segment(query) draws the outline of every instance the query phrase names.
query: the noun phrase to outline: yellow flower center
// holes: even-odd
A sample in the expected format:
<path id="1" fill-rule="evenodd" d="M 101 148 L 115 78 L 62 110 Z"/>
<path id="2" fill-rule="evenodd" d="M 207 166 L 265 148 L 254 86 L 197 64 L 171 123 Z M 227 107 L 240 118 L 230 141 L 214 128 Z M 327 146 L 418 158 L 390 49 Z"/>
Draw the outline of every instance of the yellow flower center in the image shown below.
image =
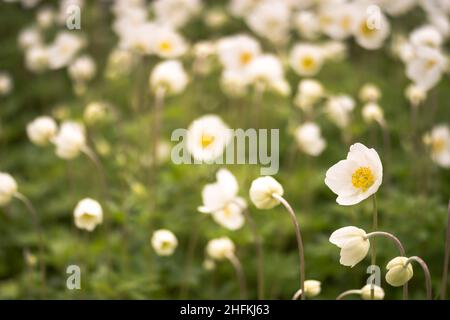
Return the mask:
<path id="1" fill-rule="evenodd" d="M 375 180 L 375 178 L 370 168 L 368 167 L 359 167 L 352 175 L 352 183 L 355 188 L 360 189 L 364 192 L 372 186 Z"/>
<path id="2" fill-rule="evenodd" d="M 96 216 L 92 215 L 88 213 L 83 213 L 83 216 L 82 214 L 81 219 L 86 223 L 92 223 L 96 221 Z"/>
<path id="3" fill-rule="evenodd" d="M 170 249 L 172 246 L 170 241 L 166 240 L 164 241 L 162 241 L 161 244 L 161 249 L 166 250 Z"/>
<path id="4" fill-rule="evenodd" d="M 437 63 L 438 62 L 434 59 L 429 59 L 428 61 L 427 59 L 426 65 L 426 69 L 428 69 L 428 70 L 433 68 Z"/>
<path id="5" fill-rule="evenodd" d="M 314 68 L 315 66 L 315 59 L 311 56 L 305 56 L 301 59 L 300 63 L 303 68 L 307 70 L 310 70 Z"/>
<path id="6" fill-rule="evenodd" d="M 206 133 L 203 133 L 201 137 L 201 141 L 200 142 L 202 146 L 202 148 L 206 148 L 212 144 L 214 142 L 215 138 L 215 137 Z"/>
<path id="7" fill-rule="evenodd" d="M 360 30 L 363 35 L 367 37 L 371 37 L 376 32 L 376 28 L 375 27 L 369 28 L 366 21 L 363 21 L 360 26 Z"/>
<path id="8" fill-rule="evenodd" d="M 159 48 L 160 50 L 164 52 L 170 52 L 172 49 L 172 45 L 169 41 L 165 40 L 161 42 L 160 41 Z"/>
<path id="9" fill-rule="evenodd" d="M 438 153 L 442 152 L 445 148 L 445 143 L 444 139 L 434 139 L 432 143 L 432 150 L 434 153 Z"/>
<path id="10" fill-rule="evenodd" d="M 349 30 L 351 26 L 351 22 L 352 20 L 350 16 L 346 16 L 342 18 L 341 22 L 341 26 L 345 31 Z"/>
<path id="11" fill-rule="evenodd" d="M 240 56 L 240 63 L 244 65 L 248 64 L 251 60 L 252 60 L 253 56 L 251 53 L 247 52 L 242 52 Z"/>

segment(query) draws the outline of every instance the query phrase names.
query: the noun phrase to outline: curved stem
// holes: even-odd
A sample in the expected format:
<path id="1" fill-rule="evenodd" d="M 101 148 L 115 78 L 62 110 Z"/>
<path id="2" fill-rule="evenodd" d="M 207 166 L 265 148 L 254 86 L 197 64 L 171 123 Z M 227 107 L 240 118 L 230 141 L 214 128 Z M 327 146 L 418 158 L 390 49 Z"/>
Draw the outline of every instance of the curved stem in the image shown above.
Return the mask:
<path id="1" fill-rule="evenodd" d="M 348 290 L 344 292 L 337 296 L 336 300 L 340 300 L 346 296 L 356 294 L 360 295 L 361 294 L 361 290 L 359 289 L 351 289 L 353 290 Z"/>
<path id="2" fill-rule="evenodd" d="M 377 205 L 376 194 L 373 194 L 372 198 L 373 202 L 373 215 L 372 228 L 374 231 L 378 229 L 378 212 Z M 376 245 L 375 241 L 372 241 L 371 248 L 371 265 L 375 266 L 376 264 Z M 371 298 L 373 301 L 375 293 L 375 289 L 374 285 L 375 277 L 374 279 L 371 286 Z"/>
<path id="3" fill-rule="evenodd" d="M 264 267 L 263 250 L 261 237 L 259 236 L 256 225 L 249 212 L 248 209 L 243 209 L 244 215 L 247 220 L 252 231 L 255 244 L 256 251 L 257 257 L 257 265 L 258 265 L 257 269 L 258 275 L 257 274 L 258 280 L 258 299 L 263 301 L 264 297 Z"/>
<path id="4" fill-rule="evenodd" d="M 441 300 L 445 300 L 446 298 L 447 284 L 448 274 L 449 258 L 450 236 L 450 201 L 449 199 L 448 207 L 448 211 L 447 226 L 446 231 L 445 248 L 444 263 L 443 270 L 443 274 L 441 284 Z"/>
<path id="5" fill-rule="evenodd" d="M 238 278 L 240 290 L 240 297 L 241 299 L 245 299 L 247 298 L 246 285 L 245 276 L 243 271 L 242 266 L 238 258 L 234 254 L 227 257 L 233 266 L 236 272 Z"/>
<path id="6" fill-rule="evenodd" d="M 44 240 L 42 228 L 40 224 L 38 215 L 35 209 L 32 204 L 27 197 L 20 193 L 16 193 L 14 196 L 23 203 L 31 215 L 34 228 L 36 233 L 37 233 L 38 239 L 39 261 L 42 292 L 44 298 L 46 294 L 46 278 L 45 261 Z"/>
<path id="7" fill-rule="evenodd" d="M 428 300 L 432 300 L 432 296 L 431 279 L 430 273 L 427 265 L 424 260 L 417 256 L 412 256 L 406 261 L 405 266 L 406 266 L 413 261 L 416 261 L 422 267 L 425 277 L 425 281 L 427 298 Z"/>
<path id="8" fill-rule="evenodd" d="M 303 300 L 305 299 L 304 288 L 305 274 L 304 251 L 303 243 L 300 228 L 294 211 L 288 202 L 281 196 L 277 194 L 272 194 L 272 197 L 278 200 L 287 210 L 291 217 L 292 222 L 294 225 L 296 236 L 298 248 L 299 255 L 300 269 L 300 281 L 301 299 Z"/>
<path id="9" fill-rule="evenodd" d="M 376 231 L 370 233 L 366 235 L 366 239 L 372 238 L 373 237 L 380 236 L 385 237 L 393 241 L 397 247 L 401 256 L 405 256 L 405 250 L 402 244 L 399 239 L 392 234 L 387 232 L 380 231 Z M 403 284 L 403 300 L 408 300 L 408 283 Z"/>

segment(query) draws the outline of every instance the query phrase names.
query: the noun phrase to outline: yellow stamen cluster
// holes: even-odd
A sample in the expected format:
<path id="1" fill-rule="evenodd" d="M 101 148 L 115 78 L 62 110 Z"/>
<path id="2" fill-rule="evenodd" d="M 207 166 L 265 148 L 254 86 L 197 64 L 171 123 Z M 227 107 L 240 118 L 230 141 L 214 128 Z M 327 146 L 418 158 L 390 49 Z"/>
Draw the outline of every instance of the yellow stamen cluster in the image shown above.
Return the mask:
<path id="1" fill-rule="evenodd" d="M 315 59 L 313 57 L 309 56 L 304 56 L 301 60 L 300 62 L 302 67 L 307 70 L 309 70 L 315 67 Z"/>
<path id="2" fill-rule="evenodd" d="M 161 51 L 166 52 L 170 52 L 172 49 L 172 45 L 169 41 L 165 40 L 165 41 L 160 42 L 159 47 Z"/>
<path id="3" fill-rule="evenodd" d="M 251 60 L 252 60 L 253 56 L 251 53 L 247 52 L 242 52 L 240 55 L 240 63 L 244 65 L 248 64 Z"/>
<path id="4" fill-rule="evenodd" d="M 373 184 L 375 180 L 375 178 L 370 168 L 368 167 L 359 167 L 352 175 L 352 183 L 355 188 L 360 189 L 364 192 L 368 190 Z"/>
<path id="5" fill-rule="evenodd" d="M 215 138 L 215 137 L 206 133 L 203 133 L 201 137 L 201 141 L 200 142 L 202 146 L 202 148 L 206 148 L 212 144 L 214 142 Z"/>

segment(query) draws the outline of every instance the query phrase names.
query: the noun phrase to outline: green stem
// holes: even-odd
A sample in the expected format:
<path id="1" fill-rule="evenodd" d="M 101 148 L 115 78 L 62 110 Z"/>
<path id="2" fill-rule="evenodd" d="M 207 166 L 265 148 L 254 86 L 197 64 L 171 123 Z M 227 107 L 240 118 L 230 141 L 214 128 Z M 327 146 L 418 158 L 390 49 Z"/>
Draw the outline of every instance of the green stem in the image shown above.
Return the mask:
<path id="1" fill-rule="evenodd" d="M 378 229 L 378 213 L 376 196 L 375 193 L 372 197 L 373 201 L 373 213 L 372 226 L 372 230 L 375 231 Z M 376 245 L 375 240 L 373 240 L 371 246 L 371 265 L 375 266 L 376 264 Z M 375 291 L 375 286 L 374 288 L 375 282 L 375 278 L 372 282 L 371 291 L 371 297 L 372 301 L 374 299 Z"/>
<path id="2" fill-rule="evenodd" d="M 446 298 L 447 284 L 448 274 L 449 258 L 450 236 L 450 201 L 449 199 L 448 207 L 448 211 L 447 226 L 446 231 L 445 248 L 444 263 L 443 270 L 443 274 L 441 284 L 441 300 L 445 300 Z"/>

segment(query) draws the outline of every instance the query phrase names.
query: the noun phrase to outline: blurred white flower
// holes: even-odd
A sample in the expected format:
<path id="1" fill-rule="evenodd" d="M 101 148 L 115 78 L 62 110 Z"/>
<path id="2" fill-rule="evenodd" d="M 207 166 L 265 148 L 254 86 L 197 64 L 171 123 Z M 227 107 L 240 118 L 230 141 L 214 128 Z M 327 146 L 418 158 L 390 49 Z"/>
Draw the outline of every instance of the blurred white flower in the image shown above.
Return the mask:
<path id="1" fill-rule="evenodd" d="M 253 59 L 260 55 L 261 51 L 260 45 L 258 41 L 247 35 L 242 34 L 238 35 L 230 36 L 220 39 L 217 44 L 217 53 L 220 61 L 224 67 L 229 70 L 237 71 L 241 71 L 247 66 L 248 66 Z"/>
<path id="2" fill-rule="evenodd" d="M 398 0 L 394 1 L 390 0 L 381 0 L 377 1 L 388 14 L 392 16 L 397 16 L 402 15 L 408 12 L 412 9 L 418 4 L 418 0 L 402 0 L 398 1 Z"/>
<path id="3" fill-rule="evenodd" d="M 167 24 L 173 27 L 178 28 L 183 26 L 194 16 L 199 13 L 202 8 L 202 2 L 199 0 L 157 0 L 152 3 L 154 9 L 157 21 L 162 24 Z"/>
<path id="4" fill-rule="evenodd" d="M 299 82 L 297 94 L 294 101 L 297 107 L 298 107 L 306 112 L 312 111 L 312 107 L 324 96 L 324 89 L 322 85 L 319 81 L 312 79 L 304 79 Z"/>
<path id="5" fill-rule="evenodd" d="M 28 70 L 35 72 L 41 72 L 47 69 L 49 64 L 49 52 L 47 47 L 37 46 L 33 46 L 26 50 L 25 55 L 25 64 Z"/>
<path id="6" fill-rule="evenodd" d="M 321 282 L 316 280 L 306 280 L 305 282 L 304 280 L 304 285 L 305 295 L 309 298 L 315 297 L 316 296 L 320 294 L 321 290 Z"/>
<path id="7" fill-rule="evenodd" d="M 416 47 L 426 46 L 437 49 L 440 48 L 443 41 L 443 37 L 436 28 L 430 25 L 426 25 L 421 27 L 414 30 L 410 33 L 409 40 L 412 45 Z"/>
<path id="8" fill-rule="evenodd" d="M 410 84 L 406 89 L 405 91 L 405 95 L 408 100 L 411 104 L 411 105 L 415 107 L 419 106 L 422 102 L 424 102 L 427 96 L 427 91 L 422 89 L 422 88 L 414 84 Z"/>
<path id="9" fill-rule="evenodd" d="M 295 131 L 295 138 L 298 145 L 301 150 L 302 151 L 311 156 L 317 156 L 322 153 L 326 146 L 326 141 L 322 138 L 320 127 L 316 124 L 312 122 L 306 122 L 298 127 Z"/>
<path id="10" fill-rule="evenodd" d="M 117 78 L 121 76 L 129 74 L 132 68 L 135 64 L 137 60 L 135 56 L 132 52 L 127 50 L 115 49 L 109 54 L 108 61 L 106 71 L 106 75 L 110 78 Z"/>
<path id="11" fill-rule="evenodd" d="M 204 17 L 204 21 L 206 26 L 212 28 L 218 28 L 216 29 L 223 27 L 227 22 L 229 18 L 225 11 L 219 8 L 212 8 L 214 9 L 210 9 L 205 13 Z"/>
<path id="12" fill-rule="evenodd" d="M 431 131 L 425 134 L 423 138 L 424 143 L 429 147 L 431 153 L 431 157 L 434 162 L 440 166 L 444 168 L 450 168 L 450 128 L 446 125 L 438 125 L 433 127 Z"/>
<path id="13" fill-rule="evenodd" d="M 15 180 L 10 174 L 6 173 L 0 172 L 0 206 L 4 206 L 8 204 L 17 192 L 18 186 L 17 188 L 17 184 Z"/>
<path id="14" fill-rule="evenodd" d="M 330 242 L 335 245 L 341 249 L 340 254 L 340 263 L 345 266 L 353 267 L 365 258 L 368 252 L 370 247 L 370 243 L 366 236 L 366 232 L 362 229 L 352 226 L 347 226 L 349 227 L 344 227 L 337 230 L 332 233 L 329 239 Z"/>
<path id="15" fill-rule="evenodd" d="M 59 131 L 53 141 L 56 147 L 56 152 L 57 156 L 63 159 L 68 160 L 72 159 L 78 156 L 82 150 L 86 147 L 86 142 L 85 131 L 84 127 L 80 124 L 75 122 L 68 121 L 63 123 L 60 127 Z"/>
<path id="16" fill-rule="evenodd" d="M 5 96 L 9 94 L 12 91 L 13 87 L 13 81 L 9 73 L 5 72 L 0 70 L 0 96 Z"/>
<path id="17" fill-rule="evenodd" d="M 400 256 L 389 261 L 386 267 L 387 271 L 385 278 L 387 283 L 388 283 L 392 286 L 397 287 L 401 286 L 408 282 L 413 276 L 413 268 L 411 263 L 406 264 L 409 258 Z"/>
<path id="18" fill-rule="evenodd" d="M 317 74 L 320 70 L 322 66 L 323 62 L 323 53 L 322 49 L 318 46 L 310 44 L 296 44 L 293 48 L 290 55 L 290 63 L 295 72 L 302 76 L 312 76 Z"/>
<path id="19" fill-rule="evenodd" d="M 371 83 L 365 83 L 361 88 L 359 92 L 359 97 L 361 101 L 366 102 L 374 102 L 378 101 L 381 97 L 381 93 L 379 88 L 375 85 Z"/>
<path id="20" fill-rule="evenodd" d="M 366 199 L 376 193 L 382 182 L 383 170 L 382 164 L 378 154 L 373 148 L 369 149 L 361 143 L 357 143 L 352 145 L 346 159 L 341 161 L 329 168 L 326 173 L 325 184 L 338 196 L 336 200 L 338 204 L 347 206 L 356 204 Z"/>
<path id="21" fill-rule="evenodd" d="M 58 128 L 56 123 L 52 117 L 46 116 L 40 116 L 28 124 L 26 129 L 29 139 L 35 144 L 39 146 L 43 146 L 47 144 L 52 141 L 57 132 Z"/>
<path id="22" fill-rule="evenodd" d="M 368 16 L 369 13 L 365 14 L 359 14 L 358 16 L 359 18 L 354 29 L 354 34 L 356 42 L 365 49 L 372 50 L 378 49 L 382 47 L 386 38 L 390 35 L 390 26 L 389 22 L 381 11 L 379 11 L 376 17 L 376 21 L 373 21 L 373 25 L 371 24 L 371 20 Z"/>
<path id="23" fill-rule="evenodd" d="M 151 243 L 153 248 L 158 255 L 163 256 L 169 256 L 173 254 L 175 250 L 178 245 L 178 241 L 175 235 L 170 231 L 166 229 L 161 229 L 154 232 L 151 239 Z"/>
<path id="24" fill-rule="evenodd" d="M 160 88 L 164 89 L 166 95 L 178 94 L 182 92 L 186 87 L 188 83 L 188 76 L 184 70 L 183 66 L 180 61 L 176 60 L 167 60 L 157 64 L 151 73 L 149 82 L 151 87 L 152 91 L 156 92 Z"/>
<path id="25" fill-rule="evenodd" d="M 377 103 L 373 102 L 369 102 L 363 106 L 362 113 L 363 118 L 366 123 L 369 123 L 376 122 L 381 125 L 384 125 L 385 121 L 384 118 L 384 114 L 383 110 Z"/>
<path id="26" fill-rule="evenodd" d="M 84 55 L 77 58 L 70 64 L 68 68 L 69 76 L 76 82 L 85 82 L 91 80 L 95 76 L 96 70 L 96 66 L 95 62 L 89 55 Z"/>
<path id="27" fill-rule="evenodd" d="M 376 285 L 368 284 L 361 289 L 361 295 L 362 299 L 367 300 L 372 300 L 372 286 L 374 290 L 373 300 L 383 300 L 385 295 L 384 290 L 380 287 Z"/>
<path id="28" fill-rule="evenodd" d="M 140 22 L 132 23 L 128 20 L 124 20 L 121 25 L 120 30 L 118 30 L 120 39 L 119 44 L 119 48 L 126 50 L 131 50 L 136 53 L 142 55 L 148 55 L 152 53 L 154 48 L 153 44 L 155 35 L 158 29 L 156 25 L 152 23 L 144 23 Z"/>
<path id="29" fill-rule="evenodd" d="M 272 90 L 282 95 L 286 95 L 289 94 L 290 90 L 289 84 L 287 82 L 284 77 L 284 71 L 282 65 L 280 61 L 276 56 L 270 54 L 266 54 L 257 57 L 251 61 L 251 62 L 245 70 L 246 74 L 247 81 L 252 84 L 257 88 L 261 88 L 263 90 Z"/>
<path id="30" fill-rule="evenodd" d="M 222 238 L 213 239 L 208 242 L 206 249 L 206 251 L 209 257 L 216 260 L 222 260 L 234 256 L 235 252 L 235 246 L 233 242 L 227 237 L 220 237 Z"/>
<path id="31" fill-rule="evenodd" d="M 195 160 L 209 162 L 221 156 L 232 137 L 229 127 L 223 122 L 221 118 L 215 115 L 205 115 L 193 121 L 188 128 L 187 139 L 187 148 L 189 152 Z"/>
<path id="32" fill-rule="evenodd" d="M 236 179 L 232 173 L 225 169 L 221 169 L 216 174 L 217 182 L 210 184 L 208 184 L 203 188 L 202 193 L 203 206 L 199 207 L 198 210 L 203 213 L 211 213 L 214 220 L 219 224 L 231 230 L 236 230 L 242 227 L 245 221 L 242 213 L 247 207 L 245 200 L 237 196 L 238 190 L 238 184 Z"/>
<path id="33" fill-rule="evenodd" d="M 428 90 L 436 85 L 440 80 L 447 65 L 447 60 L 440 50 L 424 46 L 416 48 L 414 57 L 407 63 L 407 68 L 406 73 L 407 77 L 424 90 Z"/>
<path id="34" fill-rule="evenodd" d="M 18 36 L 18 43 L 20 48 L 24 50 L 29 48 L 31 47 L 40 46 L 42 43 L 42 37 L 38 29 L 34 26 L 21 30 Z"/>
<path id="35" fill-rule="evenodd" d="M 181 35 L 175 31 L 170 28 L 166 27 L 157 27 L 154 31 L 153 38 L 151 42 L 152 52 L 159 56 L 163 58 L 177 58 L 184 54 L 187 50 L 187 45 L 185 41 Z"/>
<path id="36" fill-rule="evenodd" d="M 250 198 L 254 205 L 259 209 L 270 209 L 276 206 L 280 203 L 278 199 L 275 198 L 271 195 L 275 194 L 281 197 L 284 193 L 283 187 L 273 177 L 269 176 L 264 176 L 256 179 L 252 182 L 249 193 L 250 194 Z"/>
<path id="37" fill-rule="evenodd" d="M 350 3 L 339 2 L 334 2 L 324 3 L 320 8 L 319 13 L 319 17 L 323 33 L 335 40 L 343 40 L 350 36 L 355 28 L 357 21 L 357 17 L 361 14 L 354 4 Z"/>
<path id="38" fill-rule="evenodd" d="M 204 260 L 202 266 L 205 270 L 209 271 L 214 270 L 215 266 L 216 268 L 214 260 L 208 258 Z"/>
<path id="39" fill-rule="evenodd" d="M 52 26 L 56 21 L 56 14 L 55 10 L 51 7 L 42 7 L 37 11 L 36 16 L 36 21 L 38 26 L 43 29 L 46 29 Z"/>
<path id="40" fill-rule="evenodd" d="M 346 56 L 347 52 L 347 48 L 345 43 L 341 41 L 327 41 L 321 45 L 322 53 L 323 58 L 328 60 L 335 61 L 339 61 L 343 60 Z"/>
<path id="41" fill-rule="evenodd" d="M 261 1 L 249 0 L 230 0 L 229 2 L 228 9 L 233 16 L 238 17 L 244 17 L 248 15 L 259 3 Z"/>
<path id="42" fill-rule="evenodd" d="M 101 224 L 103 220 L 103 211 L 101 205 L 95 200 L 89 198 L 85 198 L 78 203 L 74 211 L 74 218 L 75 224 L 77 228 L 86 230 L 91 232 L 95 229 L 97 225 Z"/>
<path id="43" fill-rule="evenodd" d="M 49 65 L 51 69 L 58 69 L 63 67 L 69 64 L 75 56 L 80 49 L 84 46 L 84 40 L 79 36 L 71 32 L 67 31 L 62 31 L 57 34 L 55 39 L 48 49 L 49 59 Z"/>
<path id="44" fill-rule="evenodd" d="M 314 11 L 306 10 L 302 10 L 297 13 L 294 18 L 294 24 L 299 34 L 306 39 L 311 40 L 318 38 L 320 34 L 321 29 L 320 20 L 318 16 Z"/>
<path id="45" fill-rule="evenodd" d="M 281 1 L 264 0 L 257 4 L 255 8 L 247 15 L 245 19 L 250 29 L 260 36 L 274 43 L 283 43 L 288 37 L 290 25 L 290 10 L 285 2 Z"/>
<path id="46" fill-rule="evenodd" d="M 229 95 L 233 97 L 242 97 L 247 93 L 248 81 L 241 72 L 232 70 L 223 70 L 220 81 L 221 87 L 225 94 Z"/>
<path id="47" fill-rule="evenodd" d="M 100 101 L 93 101 L 88 104 L 85 108 L 83 115 L 84 120 L 88 125 L 92 125 L 100 122 L 104 120 L 107 115 L 108 107 L 107 103 Z"/>
<path id="48" fill-rule="evenodd" d="M 353 110 L 355 106 L 355 102 L 351 96 L 345 95 L 340 95 L 336 96 L 333 96 L 328 99 L 325 106 L 325 111 L 328 117 L 340 128 L 345 128 L 349 124 L 350 120 L 350 115 Z"/>

